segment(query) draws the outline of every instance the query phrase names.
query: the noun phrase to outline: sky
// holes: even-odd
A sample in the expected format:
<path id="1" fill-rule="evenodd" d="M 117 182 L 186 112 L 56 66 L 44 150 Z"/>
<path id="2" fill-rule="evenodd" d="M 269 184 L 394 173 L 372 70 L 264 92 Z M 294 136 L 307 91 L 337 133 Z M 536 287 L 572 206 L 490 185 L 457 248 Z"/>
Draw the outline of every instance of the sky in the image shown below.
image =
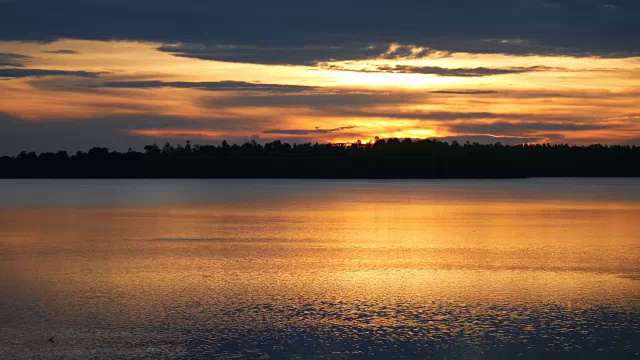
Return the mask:
<path id="1" fill-rule="evenodd" d="M 416 0 L 328 0 L 317 2 L 282 0 L 184 0 L 180 1 L 100 0 L 0 0 L 0 155 L 14 155 L 23 150 L 40 152 L 86 150 L 96 145 L 118 150 L 141 149 L 146 144 L 172 142 L 212 143 L 280 140 L 290 142 L 366 142 L 376 138 L 440 138 L 446 140 L 517 143 L 640 144 L 640 0 L 456 0 L 438 1 Z"/>

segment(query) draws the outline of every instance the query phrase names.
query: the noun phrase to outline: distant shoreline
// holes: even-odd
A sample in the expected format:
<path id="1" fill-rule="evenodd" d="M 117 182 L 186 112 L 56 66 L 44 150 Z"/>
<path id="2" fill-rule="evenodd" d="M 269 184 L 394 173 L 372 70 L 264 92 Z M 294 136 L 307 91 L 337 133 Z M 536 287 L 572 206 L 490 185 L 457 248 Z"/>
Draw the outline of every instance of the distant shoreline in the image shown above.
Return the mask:
<path id="1" fill-rule="evenodd" d="M 262 145 L 252 142 L 239 145 L 230 145 L 225 142 L 220 146 L 187 144 L 174 146 L 167 143 L 161 148 L 155 144 L 146 146 L 143 152 L 117 152 L 98 147 L 71 155 L 63 151 L 39 154 L 23 152 L 14 157 L 0 157 L 0 178 L 7 179 L 393 179 L 517 179 L 554 177 L 592 178 L 597 177 L 640 177 L 640 147 L 591 145 L 587 146 L 553 145 L 546 144 L 509 146 L 498 143 L 489 145 L 448 143 L 432 140 L 388 139 L 365 144 L 289 144 L 278 141 Z"/>

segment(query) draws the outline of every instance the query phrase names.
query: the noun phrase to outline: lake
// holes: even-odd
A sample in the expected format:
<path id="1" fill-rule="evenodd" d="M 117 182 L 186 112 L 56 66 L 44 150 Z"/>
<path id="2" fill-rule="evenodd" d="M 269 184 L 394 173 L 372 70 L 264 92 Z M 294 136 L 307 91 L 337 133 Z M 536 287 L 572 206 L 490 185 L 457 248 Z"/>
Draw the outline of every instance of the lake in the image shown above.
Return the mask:
<path id="1" fill-rule="evenodd" d="M 640 179 L 525 179 L 505 180 L 0 180 L 0 358 L 7 359 L 601 359 L 640 359 Z"/>

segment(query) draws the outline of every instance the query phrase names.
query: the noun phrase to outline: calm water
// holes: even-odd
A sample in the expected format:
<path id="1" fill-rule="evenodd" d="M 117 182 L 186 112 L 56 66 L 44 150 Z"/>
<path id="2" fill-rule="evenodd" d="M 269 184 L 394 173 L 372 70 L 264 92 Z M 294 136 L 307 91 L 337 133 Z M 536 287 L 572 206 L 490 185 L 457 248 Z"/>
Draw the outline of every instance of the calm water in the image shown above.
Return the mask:
<path id="1" fill-rule="evenodd" d="M 344 359 L 351 358 L 392 359 L 640 359 L 640 179 L 536 179 L 499 181 L 116 180 L 0 181 L 0 359 L 237 359 Z"/>

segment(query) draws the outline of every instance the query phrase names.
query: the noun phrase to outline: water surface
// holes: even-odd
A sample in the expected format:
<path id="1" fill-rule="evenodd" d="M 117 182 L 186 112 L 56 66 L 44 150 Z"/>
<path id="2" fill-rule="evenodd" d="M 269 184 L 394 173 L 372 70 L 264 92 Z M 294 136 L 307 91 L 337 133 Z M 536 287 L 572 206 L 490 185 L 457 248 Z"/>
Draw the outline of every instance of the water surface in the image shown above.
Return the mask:
<path id="1" fill-rule="evenodd" d="M 640 179 L 530 179 L 524 180 L 422 181 L 201 180 L 1 180 L 0 190 L 0 357 L 11 359 L 204 359 L 208 358 L 287 359 L 397 359 L 640 359 Z"/>

